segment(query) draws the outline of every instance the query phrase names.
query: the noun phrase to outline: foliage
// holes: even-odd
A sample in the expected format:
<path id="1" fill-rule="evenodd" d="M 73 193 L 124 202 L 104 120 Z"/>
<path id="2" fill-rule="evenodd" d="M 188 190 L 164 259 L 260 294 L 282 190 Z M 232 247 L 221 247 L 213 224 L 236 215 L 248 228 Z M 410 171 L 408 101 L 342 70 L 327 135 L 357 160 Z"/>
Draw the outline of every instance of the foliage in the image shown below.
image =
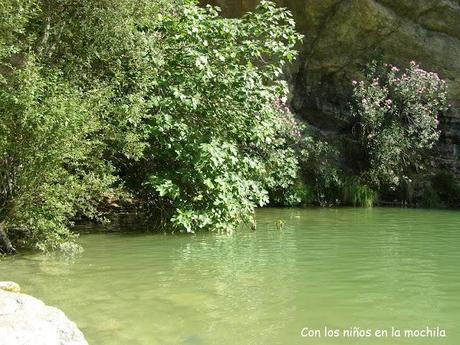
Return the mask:
<path id="1" fill-rule="evenodd" d="M 75 2 L 53 1 L 33 2 L 4 0 L 1 7 L 2 15 L 0 46 L 1 60 L 0 117 L 0 225 L 5 227 L 17 244 L 44 250 L 59 249 L 69 251 L 78 249 L 74 242 L 75 236 L 68 228 L 75 219 L 82 217 L 104 221 L 103 209 L 108 201 L 123 195 L 114 166 L 117 162 L 115 155 L 136 156 L 142 149 L 138 127 L 141 111 L 141 94 L 147 83 L 142 83 L 142 74 L 155 76 L 148 67 L 148 62 L 140 59 L 146 51 L 142 32 L 135 25 L 157 13 L 160 2 L 95 1 Z"/>
<path id="2" fill-rule="evenodd" d="M 3 18 L 0 22 L 0 73 L 0 79 L 4 71 L 10 67 L 11 63 L 11 56 L 14 59 L 20 48 L 19 40 L 24 35 L 25 27 L 30 17 L 34 15 L 36 8 L 35 4 L 33 0 L 14 1 L 10 0 L 0 0 L 0 18 Z"/>
<path id="3" fill-rule="evenodd" d="M 114 179 L 110 173 L 110 167 L 95 159 L 100 155 L 96 142 L 88 142 L 87 138 L 98 128 L 97 123 L 89 122 L 88 110 L 79 93 L 55 76 L 43 76 L 40 70 L 29 57 L 29 62 L 25 67 L 15 70 L 8 75 L 6 85 L 0 89 L 0 111 L 2 115 L 0 122 L 0 203 L 1 207 L 0 222 L 13 229 L 27 228 L 28 236 L 26 243 L 40 249 L 54 249 L 73 237 L 67 229 L 70 219 L 79 213 L 92 217 L 98 216 L 94 206 L 110 192 L 110 186 Z"/>
<path id="4" fill-rule="evenodd" d="M 315 196 L 313 188 L 304 181 L 300 175 L 291 186 L 285 189 L 280 190 L 275 194 L 270 196 L 270 200 L 272 205 L 279 206 L 284 206 L 291 207 L 309 205 L 315 203 Z"/>
<path id="5" fill-rule="evenodd" d="M 440 171 L 431 178 L 431 184 L 433 191 L 437 196 L 438 201 L 438 205 L 441 204 L 452 207 L 456 207 L 460 205 L 460 184 L 453 174 L 449 172 L 444 171 Z"/>
<path id="6" fill-rule="evenodd" d="M 427 182 L 423 187 L 423 190 L 421 198 L 421 206 L 425 208 L 438 208 L 442 206 L 442 202 L 438 193 L 433 187 L 431 183 Z"/>
<path id="7" fill-rule="evenodd" d="M 158 61 L 162 54 L 161 41 L 157 35 L 149 35 L 146 31 L 148 26 L 157 27 L 159 13 L 171 11 L 175 4 L 175 0 L 142 0 L 134 2 L 123 0 L 90 0 L 86 1 L 45 1 L 39 15 L 30 20 L 28 28 L 37 37 L 31 45 L 38 56 L 37 58 L 42 65 L 60 73 L 64 79 L 90 96 L 92 104 L 92 115 L 98 118 L 102 124 L 99 136 L 105 144 L 106 156 L 116 165 L 125 164 L 123 158 L 139 159 L 146 146 L 146 121 L 149 117 L 147 100 L 158 76 Z"/>
<path id="8" fill-rule="evenodd" d="M 177 228 L 192 231 L 205 228 L 221 230 L 229 229 L 241 221 L 249 222 L 255 207 L 269 204 L 269 191 L 290 187 L 297 174 L 297 163 L 293 149 L 289 147 L 288 140 L 295 130 L 295 123 L 282 112 L 276 104 L 286 95 L 286 85 L 277 80 L 285 63 L 292 60 L 295 55 L 293 47 L 300 37 L 294 32 L 294 23 L 288 12 L 274 7 L 270 2 L 262 2 L 253 13 L 249 13 L 241 19 L 221 19 L 214 7 L 202 9 L 192 5 L 186 5 L 171 15 L 163 15 L 156 30 L 146 30 L 147 34 L 160 36 L 164 52 L 158 62 L 160 71 L 151 96 L 148 101 L 152 106 L 149 139 L 150 148 L 144 156 L 147 180 L 145 184 L 152 194 L 149 203 Z"/>
<path id="9" fill-rule="evenodd" d="M 364 80 L 359 82 L 354 81 L 354 95 L 353 116 L 356 123 L 355 129 L 361 143 L 363 151 L 367 154 L 367 168 L 362 171 L 362 176 L 369 184 L 378 188 L 384 186 L 397 186 L 403 181 L 409 181 L 414 172 L 424 169 L 424 156 L 439 138 L 438 123 L 438 116 L 447 109 L 447 89 L 445 81 L 441 80 L 437 74 L 422 70 L 415 62 L 411 62 L 409 68 L 402 72 L 398 67 L 389 65 L 381 66 L 374 62 L 369 67 Z"/>
<path id="10" fill-rule="evenodd" d="M 313 203 L 322 206 L 332 206 L 337 205 L 367 207 L 372 207 L 377 199 L 377 193 L 357 177 L 352 175 L 348 175 L 340 165 L 339 156 L 340 153 L 334 145 L 313 135 L 306 135 L 302 142 L 300 159 L 302 166 L 302 174 L 306 191 L 311 192 L 306 194 L 309 196 L 309 203 Z"/>
<path id="11" fill-rule="evenodd" d="M 298 169 L 293 144 L 296 137 L 296 121 L 282 110 L 287 86 L 279 80 L 283 65 L 295 57 L 294 45 L 301 38 L 294 30 L 294 23 L 289 13 L 266 1 L 241 20 L 219 18 L 217 8 L 200 9 L 195 3 L 163 0 L 130 2 L 125 0 L 51 1 L 22 1 L 2 0 L 0 32 L 0 108 L 2 115 L 0 122 L 0 223 L 18 243 L 41 249 L 76 249 L 69 227 L 79 216 L 103 220 L 103 205 L 131 191 L 149 209 L 160 214 L 164 221 L 172 221 L 174 227 L 190 231 L 203 228 L 229 229 L 240 221 L 249 221 L 254 208 L 269 203 L 269 194 L 279 194 L 294 183 Z"/>
<path id="12" fill-rule="evenodd" d="M 338 165 L 339 152 L 333 145 L 311 133 L 307 131 L 303 134 L 303 138 L 299 145 L 299 159 L 301 166 L 301 175 L 308 191 L 310 202 L 323 206 L 330 206 L 340 204 L 340 198 L 341 172 Z"/>
<path id="13" fill-rule="evenodd" d="M 342 194 L 341 199 L 343 204 L 346 205 L 364 207 L 372 207 L 377 199 L 377 193 L 366 185 L 361 183 L 358 179 L 352 177 L 348 177 L 342 182 L 341 189 Z"/>

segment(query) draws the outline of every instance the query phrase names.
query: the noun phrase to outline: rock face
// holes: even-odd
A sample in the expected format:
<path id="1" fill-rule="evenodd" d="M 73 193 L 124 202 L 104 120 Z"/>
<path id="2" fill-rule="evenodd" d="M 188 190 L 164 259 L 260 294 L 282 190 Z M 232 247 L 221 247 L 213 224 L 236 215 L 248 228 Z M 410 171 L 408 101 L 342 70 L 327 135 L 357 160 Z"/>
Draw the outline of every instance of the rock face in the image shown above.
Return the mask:
<path id="1" fill-rule="evenodd" d="M 11 282 L 2 282 L 0 285 L 0 343 L 3 345 L 88 345 L 83 335 L 73 322 L 67 319 L 64 313 L 58 309 L 53 307 L 47 306 L 42 302 L 35 298 L 18 292 L 19 285 Z M 6 287 L 6 291 L 1 287 Z"/>
<path id="2" fill-rule="evenodd" d="M 443 162 L 460 176 L 460 0 L 276 0 L 279 5 L 289 8 L 294 15 L 298 29 L 305 37 L 298 63 L 292 74 L 293 99 L 292 104 L 295 110 L 314 125 L 320 127 L 334 127 L 334 115 L 346 113 L 351 91 L 351 80 L 360 78 L 360 72 L 367 61 L 378 55 L 383 56 L 386 62 L 405 67 L 412 60 L 418 61 L 425 70 L 438 72 L 442 78 L 448 80 L 450 96 L 451 109 L 441 120 L 442 139 L 439 148 Z M 255 7 L 258 1 L 254 0 L 210 0 L 209 2 L 222 7 L 224 16 L 238 16 Z M 327 130 L 332 128 L 321 128 Z"/>

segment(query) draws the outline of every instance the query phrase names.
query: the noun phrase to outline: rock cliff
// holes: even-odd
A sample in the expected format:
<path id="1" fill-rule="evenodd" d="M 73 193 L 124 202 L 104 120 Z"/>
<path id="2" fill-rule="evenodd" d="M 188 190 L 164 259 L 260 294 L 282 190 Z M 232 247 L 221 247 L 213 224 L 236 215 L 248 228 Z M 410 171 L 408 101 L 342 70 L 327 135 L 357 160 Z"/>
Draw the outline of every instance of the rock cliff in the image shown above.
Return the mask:
<path id="1" fill-rule="evenodd" d="M 360 73 L 365 63 L 378 54 L 383 56 L 386 62 L 405 67 L 411 60 L 415 60 L 426 70 L 438 72 L 442 78 L 448 80 L 450 95 L 451 109 L 441 120 L 442 139 L 439 146 L 441 161 L 460 175 L 460 0 L 276 0 L 279 5 L 289 8 L 295 17 L 297 28 L 305 37 L 297 65 L 291 73 L 291 83 L 293 90 L 292 103 L 294 110 L 315 126 L 328 131 L 339 129 L 341 123 L 335 118 L 338 113 L 346 113 L 351 91 L 351 80 L 360 78 Z M 222 7 L 224 16 L 239 16 L 255 7 L 258 1 L 252 0 L 211 0 L 208 2 Z"/>

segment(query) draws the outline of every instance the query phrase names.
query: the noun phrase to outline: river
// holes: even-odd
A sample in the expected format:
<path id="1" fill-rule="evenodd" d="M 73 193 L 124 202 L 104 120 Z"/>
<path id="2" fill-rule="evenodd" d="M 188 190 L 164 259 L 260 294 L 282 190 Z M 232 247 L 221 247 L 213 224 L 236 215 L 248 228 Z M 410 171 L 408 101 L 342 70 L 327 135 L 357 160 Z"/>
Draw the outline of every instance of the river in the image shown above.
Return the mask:
<path id="1" fill-rule="evenodd" d="M 459 211 L 381 208 L 367 209 L 340 208 L 336 209 L 266 209 L 257 211 L 257 231 L 240 230 L 228 235 L 208 233 L 191 236 L 139 232 L 141 226 L 135 224 L 120 226 L 117 232 L 100 232 L 82 235 L 80 241 L 86 251 L 75 259 L 37 254 L 24 254 L 0 260 L 0 280 L 13 280 L 20 284 L 23 291 L 63 310 L 80 327 L 91 345 L 127 344 L 131 345 L 204 344 L 217 345 L 368 344 L 460 344 L 460 215 Z M 401 330 L 422 330 L 439 328 L 446 332 L 447 337 L 385 337 L 377 338 L 375 332 L 380 329 L 390 331 L 392 327 Z M 325 337 L 324 327 L 341 332 L 338 337 Z M 343 330 L 349 330 L 354 337 L 344 337 Z M 307 338 L 307 329 L 319 332 Z M 372 332 L 370 337 L 361 336 L 366 329 Z M 93 230 L 102 230 L 95 225 Z"/>

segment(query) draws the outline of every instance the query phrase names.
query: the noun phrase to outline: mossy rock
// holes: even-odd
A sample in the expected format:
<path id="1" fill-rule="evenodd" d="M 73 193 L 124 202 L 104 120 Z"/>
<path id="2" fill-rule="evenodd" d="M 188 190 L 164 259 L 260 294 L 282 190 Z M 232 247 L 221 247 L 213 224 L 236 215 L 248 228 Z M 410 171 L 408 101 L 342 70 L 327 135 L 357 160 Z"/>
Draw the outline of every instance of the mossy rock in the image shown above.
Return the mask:
<path id="1" fill-rule="evenodd" d="M 10 281 L 0 281 L 0 290 L 2 290 L 12 292 L 20 292 L 20 287 L 17 283 Z"/>

